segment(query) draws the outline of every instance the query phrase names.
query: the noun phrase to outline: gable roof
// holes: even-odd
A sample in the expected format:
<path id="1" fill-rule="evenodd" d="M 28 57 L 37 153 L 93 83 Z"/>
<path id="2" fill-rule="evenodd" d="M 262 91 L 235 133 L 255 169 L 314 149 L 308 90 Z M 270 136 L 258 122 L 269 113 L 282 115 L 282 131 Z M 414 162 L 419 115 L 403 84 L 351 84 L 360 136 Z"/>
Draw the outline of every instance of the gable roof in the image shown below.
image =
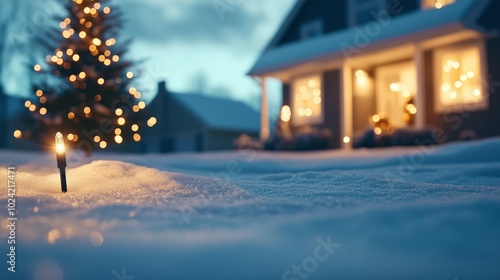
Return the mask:
<path id="1" fill-rule="evenodd" d="M 196 94 L 189 94 L 171 93 L 170 91 L 171 96 L 197 117 L 210 128 L 224 130 L 239 131 L 258 132 L 259 130 L 260 119 L 258 113 L 247 105 L 241 102 Z"/>
<path id="2" fill-rule="evenodd" d="M 297 1 L 288 14 L 284 21 L 280 26 L 280 27 L 265 49 L 265 51 L 266 51 L 274 47 L 283 37 L 295 19 L 299 14 L 307 0 L 297 0 Z"/>
<path id="3" fill-rule="evenodd" d="M 473 0 L 459 0 L 454 3 L 439 9 L 420 10 L 394 17 L 385 26 L 381 27 L 378 35 L 370 38 L 369 46 L 362 48 L 364 52 L 379 43 L 397 40 L 393 43 L 400 43 L 413 42 L 446 34 L 455 31 L 467 29 L 482 31 L 476 24 L 476 20 L 492 0 L 477 1 Z M 255 76 L 262 75 L 302 63 L 324 58 L 337 59 L 344 59 L 346 46 L 357 46 L 356 39 L 360 30 L 359 28 L 348 28 L 308 40 L 296 42 L 278 47 L 273 46 L 287 27 L 296 16 L 290 14 L 278 33 L 258 59 L 248 74 Z M 291 12 L 298 13 L 295 9 L 300 9 L 304 1 L 299 0 Z"/>

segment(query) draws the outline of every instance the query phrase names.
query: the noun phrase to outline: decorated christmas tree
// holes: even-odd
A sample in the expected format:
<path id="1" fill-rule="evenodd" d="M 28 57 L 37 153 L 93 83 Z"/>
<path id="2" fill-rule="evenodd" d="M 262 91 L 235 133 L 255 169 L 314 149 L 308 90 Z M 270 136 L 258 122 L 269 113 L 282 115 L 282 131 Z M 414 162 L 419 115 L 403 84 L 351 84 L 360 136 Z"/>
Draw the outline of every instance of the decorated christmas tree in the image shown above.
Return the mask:
<path id="1" fill-rule="evenodd" d="M 122 25 L 121 13 L 115 8 L 109 5 L 108 0 L 73 0 L 64 5 L 67 17 L 61 20 L 58 30 L 54 34 L 47 36 L 43 44 L 52 49 L 53 53 L 47 56 L 44 63 L 34 65 L 35 76 L 32 90 L 38 98 L 37 102 L 26 101 L 25 105 L 33 114 L 36 129 L 30 135 L 42 142 L 51 142 L 56 132 L 60 130 L 75 147 L 90 152 L 95 146 L 103 149 L 113 144 L 118 145 L 128 141 L 140 142 L 141 138 L 141 124 L 146 122 L 149 127 L 156 125 L 156 119 L 152 117 L 148 119 L 144 111 L 146 105 L 144 101 L 140 101 L 141 93 L 135 88 L 130 86 L 134 75 L 130 70 L 132 63 L 123 58 L 126 51 L 125 45 L 117 44 L 118 31 Z"/>

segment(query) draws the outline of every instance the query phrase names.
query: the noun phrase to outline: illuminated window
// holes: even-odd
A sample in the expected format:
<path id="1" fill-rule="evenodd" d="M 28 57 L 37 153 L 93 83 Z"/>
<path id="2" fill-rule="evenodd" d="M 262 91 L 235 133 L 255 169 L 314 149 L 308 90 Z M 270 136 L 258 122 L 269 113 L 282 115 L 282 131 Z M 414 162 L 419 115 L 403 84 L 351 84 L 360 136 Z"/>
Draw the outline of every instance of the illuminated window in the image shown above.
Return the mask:
<path id="1" fill-rule="evenodd" d="M 481 61 L 482 45 L 476 41 L 475 43 L 463 44 L 452 47 L 439 49 L 435 51 L 434 55 L 436 80 L 435 110 L 438 112 L 464 110 L 468 111 L 484 109 L 487 107 L 487 97 L 484 91 L 485 87 L 482 83 L 482 75 Z"/>
<path id="2" fill-rule="evenodd" d="M 322 100 L 321 79 L 319 75 L 295 79 L 293 83 L 292 114 L 292 120 L 295 125 L 314 124 L 323 122 L 322 107 Z"/>
<path id="3" fill-rule="evenodd" d="M 422 0 L 422 7 L 425 9 L 440 9 L 445 6 L 451 4 L 455 2 L 455 0 Z"/>
<path id="4" fill-rule="evenodd" d="M 382 0 L 348 0 L 349 10 L 349 22 L 350 26 L 354 26 L 368 23 L 375 20 L 374 15 L 373 15 L 386 8 L 386 1 Z"/>

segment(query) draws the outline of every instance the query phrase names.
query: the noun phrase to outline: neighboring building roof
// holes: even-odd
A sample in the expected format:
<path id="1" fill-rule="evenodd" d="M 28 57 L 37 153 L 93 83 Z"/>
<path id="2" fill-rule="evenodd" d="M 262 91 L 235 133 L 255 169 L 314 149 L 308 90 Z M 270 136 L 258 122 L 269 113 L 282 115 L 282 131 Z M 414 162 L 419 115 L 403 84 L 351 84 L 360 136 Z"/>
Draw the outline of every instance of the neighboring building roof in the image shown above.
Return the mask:
<path id="1" fill-rule="evenodd" d="M 259 126 L 260 122 L 258 113 L 247 105 L 241 102 L 196 94 L 187 94 L 171 93 L 170 94 L 186 108 L 194 114 L 210 128 L 223 130 L 257 132 L 259 131 Z"/>
<path id="2" fill-rule="evenodd" d="M 454 3 L 439 9 L 420 10 L 397 16 L 392 17 L 390 22 L 385 26 L 381 27 L 378 35 L 370 38 L 370 46 L 361 49 L 365 50 L 381 42 L 386 42 L 395 39 L 402 43 L 415 41 L 415 35 L 420 39 L 442 35 L 438 32 L 446 34 L 450 31 L 468 29 L 481 30 L 476 24 L 477 19 L 488 5 L 490 0 L 479 1 L 471 0 L 459 0 Z M 296 42 L 277 47 L 272 46 L 280 39 L 276 36 L 269 46 L 261 55 L 248 74 L 257 76 L 265 74 L 291 66 L 325 57 L 344 58 L 343 49 L 347 46 L 358 46 L 355 42 L 359 29 L 348 28 L 343 30 L 308 40 Z M 289 25 L 291 18 L 296 16 L 298 10 L 304 2 L 299 1 L 283 25 Z M 285 32 L 281 28 L 278 35 Z"/>

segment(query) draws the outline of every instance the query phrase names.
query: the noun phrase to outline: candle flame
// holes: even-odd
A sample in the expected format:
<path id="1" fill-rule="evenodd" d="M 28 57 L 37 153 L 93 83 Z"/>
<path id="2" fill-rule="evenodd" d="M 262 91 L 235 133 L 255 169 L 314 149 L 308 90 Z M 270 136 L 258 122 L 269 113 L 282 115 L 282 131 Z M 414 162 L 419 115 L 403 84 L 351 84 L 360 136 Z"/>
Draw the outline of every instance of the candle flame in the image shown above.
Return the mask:
<path id="1" fill-rule="evenodd" d="M 56 152 L 59 153 L 64 153 L 65 151 L 65 147 L 63 137 L 63 135 L 59 132 L 58 131 L 55 137 L 56 147 Z"/>

